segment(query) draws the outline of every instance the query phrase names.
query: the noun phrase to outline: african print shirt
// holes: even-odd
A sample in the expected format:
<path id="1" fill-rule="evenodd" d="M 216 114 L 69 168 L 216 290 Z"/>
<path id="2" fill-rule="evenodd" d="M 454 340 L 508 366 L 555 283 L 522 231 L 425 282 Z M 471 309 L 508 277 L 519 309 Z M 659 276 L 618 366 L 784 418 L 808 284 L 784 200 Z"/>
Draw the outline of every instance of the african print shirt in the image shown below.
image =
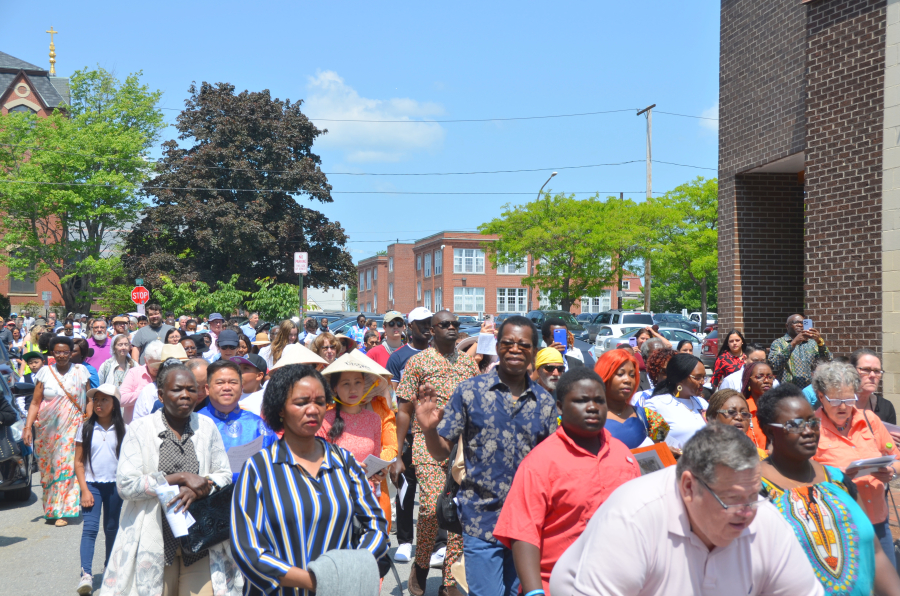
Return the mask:
<path id="1" fill-rule="evenodd" d="M 457 495 L 460 517 L 465 533 L 482 540 L 494 542 L 493 531 L 519 465 L 535 446 L 556 431 L 558 414 L 555 399 L 544 389 L 528 377 L 526 390 L 516 399 L 495 371 L 461 382 L 447 402 L 442 420 L 437 429 L 438 434 L 452 444 L 463 436 L 465 466 L 467 472 Z"/>
<path id="2" fill-rule="evenodd" d="M 832 357 L 826 345 L 818 346 L 815 340 L 811 339 L 794 348 L 790 347 L 792 339 L 790 335 L 786 334 L 773 342 L 768 357 L 768 361 L 772 368 L 775 375 L 781 383 L 791 383 L 802 389 L 811 383 L 813 362 L 817 359 L 821 359 L 825 361 L 831 361 Z"/>

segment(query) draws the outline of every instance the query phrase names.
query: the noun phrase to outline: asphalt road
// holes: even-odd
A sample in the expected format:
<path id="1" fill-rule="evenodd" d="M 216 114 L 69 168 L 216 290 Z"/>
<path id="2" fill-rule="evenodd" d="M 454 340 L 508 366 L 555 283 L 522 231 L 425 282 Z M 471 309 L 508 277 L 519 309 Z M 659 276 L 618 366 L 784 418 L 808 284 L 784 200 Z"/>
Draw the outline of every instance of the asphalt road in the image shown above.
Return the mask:
<path id="1" fill-rule="evenodd" d="M 39 474 L 33 474 L 34 493 L 30 501 L 17 503 L 0 498 L 0 593 L 4 596 L 23 596 L 74 595 L 80 576 L 80 557 L 79 553 L 82 530 L 81 518 L 71 520 L 68 526 L 60 528 L 44 523 Z M 105 542 L 101 531 L 97 539 L 92 567 L 95 592 L 98 596 L 102 577 Z M 426 596 L 436 596 L 441 583 L 440 569 L 432 569 L 426 587 Z M 382 587 L 381 595 L 400 596 L 394 573 L 389 570 Z M 404 595 L 412 563 L 395 563 L 401 582 Z M 391 555 L 397 549 L 396 536 L 391 533 Z"/>

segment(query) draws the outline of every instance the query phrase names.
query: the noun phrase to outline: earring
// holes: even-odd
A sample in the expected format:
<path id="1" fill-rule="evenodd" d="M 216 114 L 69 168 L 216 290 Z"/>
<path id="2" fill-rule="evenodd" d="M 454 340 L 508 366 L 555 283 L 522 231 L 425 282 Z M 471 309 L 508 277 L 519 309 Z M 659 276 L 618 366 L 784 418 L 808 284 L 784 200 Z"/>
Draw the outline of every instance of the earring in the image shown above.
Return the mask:
<path id="1" fill-rule="evenodd" d="M 675 397 L 678 398 L 680 397 L 680 393 L 682 390 L 683 389 L 681 385 L 678 385 L 676 388 L 676 393 Z"/>

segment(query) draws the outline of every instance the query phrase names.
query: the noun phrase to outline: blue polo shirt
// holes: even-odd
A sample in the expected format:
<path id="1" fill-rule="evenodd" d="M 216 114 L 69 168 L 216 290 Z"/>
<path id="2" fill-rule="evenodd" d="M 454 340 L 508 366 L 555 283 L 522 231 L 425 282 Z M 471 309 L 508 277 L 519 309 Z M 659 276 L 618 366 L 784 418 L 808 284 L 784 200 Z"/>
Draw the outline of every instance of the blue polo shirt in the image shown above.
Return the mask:
<path id="1" fill-rule="evenodd" d="M 231 413 L 223 414 L 216 409 L 210 401 L 201 409 L 197 413 L 208 417 L 213 420 L 222 437 L 226 452 L 233 447 L 247 444 L 262 436 L 264 437 L 261 450 L 268 448 L 278 440 L 277 436 L 260 417 L 253 413 L 237 407 Z M 237 483 L 241 470 L 233 470 L 233 482 Z"/>

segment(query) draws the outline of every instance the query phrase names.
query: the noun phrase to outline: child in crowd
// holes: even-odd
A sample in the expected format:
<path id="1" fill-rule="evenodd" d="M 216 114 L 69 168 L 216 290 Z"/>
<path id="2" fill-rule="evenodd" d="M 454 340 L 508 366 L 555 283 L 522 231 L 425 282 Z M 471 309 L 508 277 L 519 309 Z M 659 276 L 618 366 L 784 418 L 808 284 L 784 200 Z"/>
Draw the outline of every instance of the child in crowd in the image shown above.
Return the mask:
<path id="1" fill-rule="evenodd" d="M 123 502 L 117 490 L 116 477 L 120 446 L 125 435 L 126 429 L 119 399 L 119 392 L 115 385 L 104 384 L 87 392 L 88 403 L 93 405 L 91 417 L 76 431 L 75 473 L 81 489 L 81 503 L 83 510 L 83 530 L 81 544 L 81 578 L 76 592 L 85 595 L 93 593 L 93 577 L 91 572 L 95 544 L 100 524 L 101 507 L 104 514 L 103 525 L 105 540 L 104 568 L 108 563 L 118 529 L 120 514 Z"/>

